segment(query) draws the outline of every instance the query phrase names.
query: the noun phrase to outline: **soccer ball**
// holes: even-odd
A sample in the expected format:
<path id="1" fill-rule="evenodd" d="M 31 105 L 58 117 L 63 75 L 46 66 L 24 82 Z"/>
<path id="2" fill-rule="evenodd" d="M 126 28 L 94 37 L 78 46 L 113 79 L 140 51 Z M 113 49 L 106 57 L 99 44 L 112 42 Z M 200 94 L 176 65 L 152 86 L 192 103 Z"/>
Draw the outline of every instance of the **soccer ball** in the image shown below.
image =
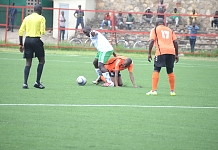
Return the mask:
<path id="1" fill-rule="evenodd" d="M 76 81 L 78 84 L 78 85 L 83 86 L 85 85 L 87 81 L 85 77 L 83 76 L 79 76 Z"/>

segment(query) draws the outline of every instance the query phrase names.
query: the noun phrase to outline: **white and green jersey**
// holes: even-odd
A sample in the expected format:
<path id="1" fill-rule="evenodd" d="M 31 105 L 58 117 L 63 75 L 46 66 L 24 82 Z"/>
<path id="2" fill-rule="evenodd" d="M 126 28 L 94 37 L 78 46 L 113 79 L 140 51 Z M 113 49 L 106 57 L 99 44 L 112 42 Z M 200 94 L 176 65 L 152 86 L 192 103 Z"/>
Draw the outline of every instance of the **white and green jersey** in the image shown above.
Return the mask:
<path id="1" fill-rule="evenodd" d="M 93 30 L 90 32 L 90 38 L 92 42 L 96 49 L 100 52 L 104 52 L 113 51 L 113 48 L 109 42 L 104 36 L 104 35 L 97 31 Z M 91 32 L 95 32 L 95 36 L 93 36 L 92 37 Z"/>

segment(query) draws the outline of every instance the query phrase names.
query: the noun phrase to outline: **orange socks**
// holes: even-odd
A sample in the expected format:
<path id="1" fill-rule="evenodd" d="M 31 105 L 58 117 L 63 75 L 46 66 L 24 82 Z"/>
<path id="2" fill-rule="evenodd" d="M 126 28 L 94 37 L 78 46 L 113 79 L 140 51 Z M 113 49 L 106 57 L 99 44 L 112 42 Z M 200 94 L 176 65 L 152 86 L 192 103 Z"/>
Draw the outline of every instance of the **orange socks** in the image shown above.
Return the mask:
<path id="1" fill-rule="evenodd" d="M 173 91 L 174 91 L 175 79 L 174 73 L 170 73 L 169 75 L 168 73 L 168 78 L 170 86 L 170 90 Z"/>
<path id="2" fill-rule="evenodd" d="M 152 91 L 158 90 L 157 89 L 157 87 L 159 79 L 159 72 L 153 72 L 152 77 Z"/>

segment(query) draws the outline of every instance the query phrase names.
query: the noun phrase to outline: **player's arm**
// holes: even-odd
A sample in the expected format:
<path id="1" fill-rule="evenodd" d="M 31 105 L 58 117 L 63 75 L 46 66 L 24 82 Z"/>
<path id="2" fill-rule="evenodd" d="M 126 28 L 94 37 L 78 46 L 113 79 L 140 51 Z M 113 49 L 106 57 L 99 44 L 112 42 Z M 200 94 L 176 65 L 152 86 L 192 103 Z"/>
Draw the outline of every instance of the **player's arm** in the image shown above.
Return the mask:
<path id="1" fill-rule="evenodd" d="M 135 88 L 139 87 L 135 84 L 133 73 L 131 72 L 129 72 L 129 76 L 132 83 Z"/>
<path id="2" fill-rule="evenodd" d="M 178 52 L 178 45 L 177 40 L 174 40 L 173 42 L 175 50 L 175 62 L 177 63 L 179 61 Z"/>
<path id="3" fill-rule="evenodd" d="M 23 47 L 23 35 L 26 30 L 26 23 L 25 19 L 24 19 L 19 30 L 19 39 L 20 45 L 19 43 L 20 47 L 20 52 L 23 52 L 24 48 Z"/>
<path id="4" fill-rule="evenodd" d="M 148 57 L 148 61 L 151 62 L 152 58 L 151 53 L 154 43 L 155 38 L 156 40 L 156 35 L 154 30 L 156 29 L 152 29 L 150 33 L 149 46 Z"/>
<path id="5" fill-rule="evenodd" d="M 46 30 L 46 21 L 44 17 L 43 17 L 41 21 L 40 34 L 43 35 L 45 34 Z"/>
<path id="6" fill-rule="evenodd" d="M 119 87 L 118 82 L 118 75 L 119 71 L 117 70 L 115 70 L 114 82 L 115 86 L 115 87 Z"/>
<path id="7" fill-rule="evenodd" d="M 172 32 L 172 38 L 175 50 L 175 62 L 177 63 L 179 61 L 178 52 L 178 45 L 176 36 L 174 32 Z"/>
<path id="8" fill-rule="evenodd" d="M 113 56 L 116 57 L 117 56 L 115 52 L 113 52 Z"/>
<path id="9" fill-rule="evenodd" d="M 154 44 L 154 40 L 152 38 L 149 42 L 149 47 L 148 56 L 148 60 L 150 63 L 152 59 L 151 52 Z"/>

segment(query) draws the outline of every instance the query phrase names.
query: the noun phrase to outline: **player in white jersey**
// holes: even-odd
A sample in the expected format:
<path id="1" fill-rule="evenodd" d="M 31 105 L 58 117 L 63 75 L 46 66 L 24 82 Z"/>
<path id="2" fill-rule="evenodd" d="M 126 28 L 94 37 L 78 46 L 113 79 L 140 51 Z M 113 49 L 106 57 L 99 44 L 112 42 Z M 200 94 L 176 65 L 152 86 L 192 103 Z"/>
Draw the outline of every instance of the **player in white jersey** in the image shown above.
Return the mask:
<path id="1" fill-rule="evenodd" d="M 97 82 L 98 78 L 99 80 L 102 74 L 104 78 L 108 81 L 101 86 L 109 87 L 113 87 L 114 85 L 114 84 L 111 80 L 108 70 L 104 67 L 104 65 L 109 59 L 112 54 L 116 55 L 115 54 L 113 48 L 107 39 L 99 32 L 91 29 L 92 28 L 87 26 L 83 28 L 83 33 L 90 38 L 92 42 L 97 50 L 98 51 L 93 62 L 93 64 L 95 68 L 95 70 L 98 76 Z"/>

